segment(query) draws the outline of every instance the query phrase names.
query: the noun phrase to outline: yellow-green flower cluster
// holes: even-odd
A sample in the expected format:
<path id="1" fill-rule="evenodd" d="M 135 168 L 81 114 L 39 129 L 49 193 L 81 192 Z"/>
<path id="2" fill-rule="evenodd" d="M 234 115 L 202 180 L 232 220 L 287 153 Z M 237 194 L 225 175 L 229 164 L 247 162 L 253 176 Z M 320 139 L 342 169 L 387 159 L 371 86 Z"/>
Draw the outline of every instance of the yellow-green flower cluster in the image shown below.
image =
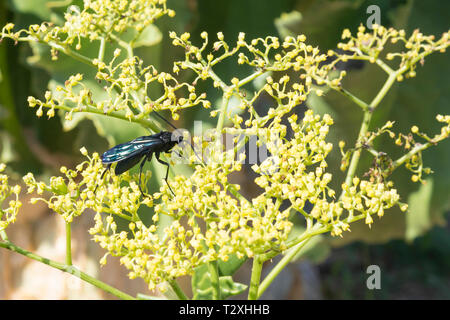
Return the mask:
<path id="1" fill-rule="evenodd" d="M 19 194 L 21 190 L 19 185 L 10 186 L 8 182 L 8 175 L 1 173 L 5 171 L 6 165 L 0 162 L 0 232 L 6 229 L 10 223 L 15 223 L 18 211 L 22 204 L 19 200 Z M 3 207 L 3 202 L 11 197 L 12 195 L 14 199 L 10 199 L 7 207 Z"/>
<path id="2" fill-rule="evenodd" d="M 396 144 L 405 148 L 409 153 L 392 164 L 395 167 L 405 163 L 405 168 L 412 172 L 411 180 L 414 182 L 423 182 L 422 177 L 423 173 L 427 174 L 431 173 L 431 169 L 423 166 L 422 151 L 429 147 L 434 145 L 450 136 L 450 115 L 437 115 L 436 117 L 437 121 L 447 125 L 442 126 L 440 132 L 432 137 L 429 137 L 426 133 L 420 132 L 420 130 L 417 126 L 413 126 L 410 133 L 406 135 L 399 133 L 396 139 L 393 135 Z M 426 141 L 424 143 L 416 142 L 414 138 L 416 135 Z"/>
<path id="3" fill-rule="evenodd" d="M 302 35 L 295 37 L 288 36 L 281 43 L 278 37 L 271 36 L 264 38 L 260 38 L 254 39 L 249 42 L 245 41 L 245 33 L 240 33 L 235 46 L 231 48 L 225 40 L 222 32 L 217 33 L 217 40 L 213 45 L 213 52 L 209 53 L 204 53 L 208 43 L 208 35 L 205 31 L 200 36 L 205 40 L 201 47 L 196 47 L 189 39 L 191 34 L 185 33 L 178 37 L 175 32 L 171 32 L 170 37 L 174 39 L 172 43 L 176 46 L 181 46 L 186 49 L 186 58 L 184 62 L 179 62 L 175 64 L 175 71 L 179 71 L 179 67 L 182 69 L 190 68 L 197 72 L 200 79 L 206 79 L 212 75 L 208 75 L 208 68 L 212 67 L 227 58 L 238 53 L 238 64 L 245 64 L 268 71 L 284 71 L 291 69 L 298 71 L 302 69 L 311 72 L 319 71 L 319 64 L 327 59 L 327 55 L 320 52 L 318 48 L 305 44 L 306 36 Z"/>
<path id="4" fill-rule="evenodd" d="M 161 239 L 155 231 L 155 226 L 146 227 L 141 221 L 133 222 L 129 224 L 129 232 L 124 231 L 118 232 L 116 224 L 111 215 L 104 220 L 98 213 L 95 217 L 95 226 L 89 230 L 93 236 L 95 241 L 103 248 L 107 250 L 107 254 L 100 261 L 101 264 L 106 264 L 106 257 L 110 254 L 114 256 L 120 256 L 120 261 L 126 268 L 130 270 L 129 275 L 131 279 L 138 277 L 143 278 L 149 285 L 149 289 L 154 289 L 156 285 L 169 279 L 184 275 L 191 272 L 191 261 L 185 257 L 192 257 L 192 252 L 186 248 L 185 237 L 186 235 L 181 232 L 175 237 L 170 237 Z M 166 234 L 172 234 L 176 232 L 172 226 L 167 228 Z"/>
<path id="5" fill-rule="evenodd" d="M 389 43 L 394 44 L 398 42 L 404 43 L 404 48 L 401 50 L 398 49 L 393 52 L 388 52 L 385 56 L 387 60 L 392 60 L 396 58 L 401 58 L 398 66 L 402 71 L 397 78 L 398 82 L 403 79 L 403 72 L 408 77 L 413 77 L 416 75 L 415 70 L 417 62 L 423 63 L 423 57 L 433 52 L 444 52 L 450 44 L 450 31 L 445 32 L 437 41 L 434 35 L 427 36 L 423 34 L 417 29 L 413 32 L 411 36 L 407 37 L 405 30 L 397 30 L 393 28 L 387 28 L 374 24 L 372 30 L 367 30 L 361 24 L 355 37 L 348 29 L 343 30 L 342 40 L 349 39 L 346 43 L 339 43 L 337 47 L 347 52 L 343 53 L 334 52 L 330 51 L 330 54 L 336 55 L 338 59 L 333 63 L 337 63 L 339 60 L 344 61 L 355 59 L 360 59 L 367 60 L 373 63 L 377 62 L 377 58 L 381 58 L 381 53 L 387 48 Z M 388 66 L 381 64 L 381 67 L 388 70 Z M 352 51 L 352 55 L 347 53 Z"/>
<path id="6" fill-rule="evenodd" d="M 285 139 L 286 128 L 279 123 L 271 127 L 272 133 L 279 133 L 276 141 L 267 141 L 266 146 L 271 155 L 263 163 L 252 167 L 255 172 L 261 174 L 255 181 L 259 186 L 265 190 L 266 196 L 275 196 L 283 199 L 290 199 L 294 207 L 303 208 L 305 201 L 308 200 L 313 203 L 326 191 L 327 185 L 331 180 L 331 174 L 324 172 L 327 165 L 325 158 L 332 149 L 332 144 L 325 141 L 329 128 L 333 121 L 331 117 L 327 115 L 322 118 L 309 110 L 305 114 L 301 124 L 298 124 L 296 114 L 288 118 L 295 136 L 289 140 Z M 308 172 L 308 167 L 315 166 L 312 171 Z"/>
<path id="7" fill-rule="evenodd" d="M 75 74 L 65 81 L 64 86 L 57 86 L 54 92 L 46 91 L 44 102 L 31 96 L 27 99 L 30 107 L 38 106 L 36 113 L 39 117 L 43 115 L 43 108 L 49 109 L 46 114 L 50 118 L 55 115 L 55 108 L 66 111 L 65 119 L 71 120 L 74 112 L 87 112 L 103 114 L 110 114 L 137 122 L 147 120 L 149 113 L 155 109 L 170 109 L 174 119 L 178 119 L 178 110 L 202 104 L 206 108 L 210 107 L 210 102 L 206 100 L 206 93 L 196 95 L 195 87 L 186 83 L 179 83 L 170 73 L 159 72 L 152 66 L 143 67 L 143 61 L 137 57 L 127 58 L 116 63 L 116 59 L 121 54 L 118 48 L 114 56 L 108 65 L 96 59 L 92 62 L 98 69 L 96 79 L 106 81 L 104 89 L 107 94 L 105 99 L 97 101 L 91 89 L 84 83 L 82 74 Z M 153 99 L 146 95 L 140 99 L 138 92 L 149 92 L 148 87 L 154 83 L 161 85 L 164 92 L 160 97 Z M 182 97 L 187 91 L 187 97 Z"/>
<path id="8" fill-rule="evenodd" d="M 3 36 L 16 40 L 24 34 L 46 43 L 50 43 L 62 46 L 61 49 L 65 47 L 70 47 L 76 42 L 75 50 L 81 49 L 82 43 L 81 39 L 85 38 L 91 41 L 98 40 L 102 38 L 111 39 L 116 39 L 123 33 L 127 31 L 136 33 L 134 40 L 136 40 L 144 29 L 148 26 L 154 23 L 154 21 L 164 15 L 172 17 L 176 14 L 174 11 L 166 8 L 166 0 L 84 0 L 81 8 L 75 5 L 69 6 L 65 14 L 65 23 L 61 26 L 46 22 L 40 25 L 31 25 L 28 30 L 21 30 L 17 32 L 12 31 L 13 25 L 9 24 L 2 31 Z M 57 46 L 53 46 L 53 50 L 56 51 Z"/>
<path id="9" fill-rule="evenodd" d="M 119 256 L 121 261 L 130 271 L 130 277 L 143 277 L 152 289 L 162 281 L 192 273 L 195 267 L 207 262 L 220 259 L 226 262 L 231 254 L 250 257 L 272 250 L 287 250 L 286 240 L 292 226 L 289 217 L 292 208 L 309 218 L 330 226 L 332 235 L 341 235 L 357 217 L 364 216 L 368 225 L 373 222 L 371 215 L 376 214 L 381 217 L 385 210 L 395 205 L 400 205 L 399 196 L 390 182 L 384 183 L 365 181 L 354 178 L 352 187 L 343 185 L 344 195 L 338 200 L 333 200 L 336 192 L 328 186 L 332 176 L 325 171 L 327 164 L 325 159 L 333 146 L 325 140 L 333 120 L 327 114 L 322 118 L 311 111 L 307 111 L 301 123 L 297 123 L 296 116 L 290 116 L 289 121 L 295 136 L 288 141 L 285 137 L 286 128 L 278 123 L 271 130 L 278 130 L 279 139 L 266 141 L 267 148 L 275 156 L 252 168 L 261 175 L 255 181 L 265 191 L 250 201 L 239 195 L 239 186 L 228 183 L 228 174 L 241 169 L 241 163 L 230 157 L 223 157 L 224 163 L 211 161 L 204 165 L 197 165 L 191 177 L 178 176 L 171 180 L 171 186 L 177 192 L 173 197 L 167 186 L 163 186 L 160 193 L 153 194 L 154 199 L 162 199 L 161 203 L 155 205 L 154 225 L 146 226 L 140 222 L 133 222 L 128 225 L 131 232 L 119 231 L 111 217 L 104 221 L 97 214 L 95 227 L 91 229 L 94 239 L 113 256 Z M 173 217 L 173 222 L 163 230 L 159 230 L 158 222 L 162 214 Z M 314 205 L 312 211 L 306 214 L 304 207 L 307 201 Z M 288 199 L 292 205 L 280 211 L 281 203 Z"/>
<path id="10" fill-rule="evenodd" d="M 198 165 L 195 171 L 190 177 L 178 176 L 171 181 L 171 186 L 177 191 L 173 197 L 167 187 L 163 187 L 161 193 L 154 194 L 155 199 L 162 198 L 162 203 L 155 205 L 154 225 L 148 227 L 139 222 L 129 224 L 132 235 L 124 231 L 117 233 L 115 223 L 111 220 L 105 224 L 98 215 L 96 219 L 96 226 L 90 230 L 95 240 L 113 256 L 121 256 L 120 260 L 130 271 L 130 277 L 143 277 L 149 284 L 150 288 L 165 280 L 192 273 L 195 267 L 210 261 L 220 260 L 227 261 L 232 253 L 240 257 L 246 256 L 251 257 L 275 248 L 281 250 L 286 249 L 284 242 L 287 238 L 293 224 L 288 220 L 289 211 L 279 212 L 281 202 L 262 197 L 255 199 L 251 202 L 238 195 L 239 186 L 230 184 L 227 175 L 241 168 L 239 162 L 228 161 L 223 164 L 212 162 L 205 166 Z M 173 222 L 163 230 L 163 236 L 158 236 L 160 230 L 156 225 L 161 214 L 168 215 L 174 218 Z"/>
<path id="11" fill-rule="evenodd" d="M 32 173 L 29 173 L 23 178 L 28 188 L 28 193 L 36 192 L 38 196 L 42 196 L 44 192 L 48 192 L 52 194 L 49 198 L 40 197 L 32 198 L 30 202 L 44 201 L 50 209 L 59 214 L 68 222 L 72 222 L 74 218 L 80 215 L 87 209 L 91 209 L 97 212 L 103 212 L 117 215 L 128 220 L 133 221 L 138 219 L 137 211 L 141 205 L 152 206 L 152 197 L 146 197 L 141 200 L 141 194 L 137 182 L 137 177 L 126 173 L 122 174 L 120 178 L 111 173 L 106 173 L 103 180 L 99 179 L 104 169 L 98 154 L 94 153 L 91 157 L 87 155 L 87 151 L 82 147 L 82 153 L 89 158 L 77 166 L 75 170 L 68 169 L 65 167 L 61 167 L 60 171 L 65 176 L 51 177 L 49 184 L 36 181 Z M 143 175 L 142 181 L 147 181 L 150 173 Z"/>
<path id="12" fill-rule="evenodd" d="M 326 172 L 327 167 L 326 158 L 332 148 L 331 144 L 324 141 L 333 122 L 332 118 L 328 115 L 321 117 L 308 110 L 300 125 L 295 114 L 288 119 L 294 133 L 293 139 L 288 140 L 284 137 L 286 129 L 281 125 L 275 126 L 271 129 L 280 132 L 276 142 L 270 141 L 266 144 L 272 156 L 260 164 L 252 167 L 260 176 L 254 180 L 265 192 L 257 198 L 276 198 L 280 200 L 289 200 L 292 209 L 302 213 L 307 219 L 314 219 L 325 225 L 331 225 L 331 234 L 336 236 L 349 229 L 349 225 L 356 215 L 364 215 L 369 226 L 373 221 L 371 215 L 376 214 L 381 217 L 385 210 L 395 205 L 400 205 L 402 209 L 407 210 L 399 201 L 399 196 L 396 189 L 392 188 L 392 182 L 362 181 L 355 177 L 352 187 L 342 184 L 343 196 L 335 201 L 335 191 L 327 185 L 332 179 L 332 175 Z M 310 212 L 306 212 L 304 208 L 307 201 L 314 206 Z"/>
<path id="13" fill-rule="evenodd" d="M 392 188 L 394 184 L 390 181 L 386 182 L 372 182 L 360 179 L 356 177 L 352 179 L 353 185 L 350 187 L 344 183 L 342 186 L 343 191 L 343 195 L 340 200 L 342 207 L 349 212 L 348 220 L 351 222 L 356 212 L 358 212 L 365 215 L 365 223 L 370 226 L 373 222 L 372 215 L 376 214 L 381 218 L 384 214 L 384 210 L 393 207 L 394 205 L 398 205 L 402 211 L 406 211 L 407 205 L 399 202 L 400 198 L 396 189 Z"/>
<path id="14" fill-rule="evenodd" d="M 238 194 L 239 186 L 230 184 L 227 177 L 230 173 L 241 169 L 240 161 L 234 161 L 229 158 L 221 164 L 212 162 L 205 166 L 197 166 L 196 170 L 191 177 L 177 176 L 174 185 L 177 190 L 176 197 L 167 201 L 165 205 L 154 206 L 157 213 L 170 215 L 178 219 L 182 217 L 188 218 L 188 225 L 199 232 L 202 225 L 206 225 L 206 230 L 203 237 L 194 232 L 196 239 L 196 250 L 201 250 L 205 245 L 209 256 L 207 261 L 219 258 L 226 261 L 229 254 L 234 253 L 239 256 L 246 255 L 251 257 L 256 254 L 281 245 L 286 238 L 291 226 L 286 214 L 277 211 L 280 203 L 275 204 L 270 198 L 260 198 L 250 202 Z M 169 194 L 165 188 L 162 193 Z M 218 245 L 217 253 L 213 248 Z"/>
<path id="15" fill-rule="evenodd" d="M 282 41 L 272 36 L 245 41 L 245 33 L 240 33 L 236 45 L 232 47 L 224 40 L 224 36 L 220 31 L 217 35 L 217 41 L 213 43 L 213 52 L 207 53 L 208 35 L 205 31 L 201 35 L 204 41 L 201 47 L 195 46 L 189 39 L 191 34 L 185 33 L 178 37 L 174 31 L 170 35 L 175 46 L 182 46 L 186 52 L 184 61 L 175 62 L 173 71 L 178 73 L 181 69 L 192 69 L 197 75 L 194 84 L 199 79 L 205 80 L 209 78 L 213 80 L 215 87 L 221 87 L 226 95 L 237 95 L 243 102 L 243 107 L 252 109 L 252 102 L 259 96 L 262 91 L 266 91 L 280 103 L 286 106 L 295 105 L 304 101 L 311 88 L 312 82 L 314 78 L 328 79 L 328 75 L 331 69 L 328 65 L 323 63 L 327 58 L 327 54 L 321 53 L 319 49 L 305 43 L 306 38 L 303 34 L 296 37 L 288 36 Z M 226 85 L 212 70 L 215 65 L 234 55 L 238 55 L 238 64 L 246 64 L 256 68 L 257 72 L 243 79 L 233 78 L 230 85 Z M 290 70 L 297 72 L 303 84 L 293 82 L 288 85 L 290 79 L 287 75 L 281 78 L 279 82 L 275 82 L 271 77 L 267 77 L 267 85 L 250 99 L 246 98 L 239 90 L 243 85 L 267 72 L 287 71 Z M 337 84 L 346 73 L 342 71 L 333 81 Z M 288 97 L 293 103 L 284 102 Z M 281 94 L 277 95 L 274 91 Z"/>
<path id="16" fill-rule="evenodd" d="M 406 169 L 413 173 L 411 180 L 414 182 L 424 182 L 422 179 L 423 173 L 428 174 L 432 172 L 430 168 L 424 167 L 422 156 L 422 151 L 436 144 L 450 136 L 450 116 L 436 115 L 437 121 L 446 124 L 440 128 L 440 132 L 432 137 L 420 131 L 418 127 L 414 125 L 408 134 L 399 133 L 397 134 L 390 129 L 395 124 L 391 121 L 389 121 L 375 132 L 369 132 L 364 143 L 365 149 L 371 153 L 374 157 L 374 166 L 365 174 L 370 176 L 370 182 L 381 182 L 386 178 L 396 169 L 400 166 L 404 164 Z M 396 160 L 391 159 L 388 154 L 374 149 L 374 140 L 383 133 L 387 133 L 397 146 L 402 146 L 407 153 Z M 350 156 L 354 149 L 343 151 L 345 144 L 342 140 L 340 143 L 341 153 L 343 157 L 341 168 L 343 171 L 348 167 Z M 426 142 L 420 142 L 416 141 L 417 136 Z"/>

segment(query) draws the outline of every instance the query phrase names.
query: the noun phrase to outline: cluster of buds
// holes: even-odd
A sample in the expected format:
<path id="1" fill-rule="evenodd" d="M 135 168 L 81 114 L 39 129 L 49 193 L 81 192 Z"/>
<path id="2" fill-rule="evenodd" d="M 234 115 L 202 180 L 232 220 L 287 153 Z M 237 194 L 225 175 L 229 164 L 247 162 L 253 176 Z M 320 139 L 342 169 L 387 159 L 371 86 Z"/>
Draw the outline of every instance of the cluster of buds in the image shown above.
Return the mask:
<path id="1" fill-rule="evenodd" d="M 442 34 L 440 38 L 436 40 L 434 35 L 427 36 L 423 34 L 417 29 L 413 32 L 411 36 L 407 37 L 405 30 L 397 30 L 393 28 L 387 28 L 374 24 L 372 30 L 368 30 L 362 25 L 359 27 L 356 36 L 353 36 L 349 30 L 345 29 L 342 35 L 343 40 L 348 39 L 347 43 L 339 43 L 338 48 L 344 50 L 344 53 L 330 51 L 329 54 L 337 57 L 333 64 L 339 61 L 345 61 L 354 59 L 359 60 L 366 60 L 372 63 L 379 63 L 381 57 L 381 53 L 391 46 L 388 44 L 404 43 L 403 50 L 396 49 L 395 52 L 389 52 L 385 54 L 386 60 L 393 60 L 400 57 L 398 67 L 400 71 L 396 79 L 401 82 L 404 73 L 408 77 L 415 77 L 416 74 L 415 69 L 418 62 L 422 64 L 425 56 L 434 52 L 444 52 L 450 43 L 450 32 L 448 31 Z M 384 63 L 381 67 L 388 71 L 391 69 Z"/>
<path id="2" fill-rule="evenodd" d="M 318 78 L 328 79 L 331 68 L 325 62 L 328 58 L 327 54 L 321 53 L 318 48 L 306 44 L 306 38 L 303 34 L 296 37 L 286 37 L 283 42 L 273 36 L 245 41 L 245 33 L 240 33 L 235 46 L 231 47 L 224 39 L 224 35 L 220 31 L 217 35 L 217 41 L 213 43 L 213 52 L 209 53 L 205 52 L 208 47 L 208 34 L 205 32 L 200 35 L 205 40 L 200 48 L 189 41 L 190 33 L 185 33 L 179 36 L 174 31 L 170 35 L 175 46 L 182 46 L 185 50 L 185 60 L 174 63 L 174 71 L 177 72 L 181 69 L 190 69 L 196 73 L 198 77 L 193 81 L 212 79 L 215 87 L 219 87 L 224 90 L 225 95 L 235 95 L 239 97 L 245 107 L 252 108 L 252 102 L 264 91 L 274 97 L 278 102 L 291 108 L 305 100 L 312 87 L 313 79 Z M 225 84 L 212 70 L 215 65 L 230 57 L 238 54 L 238 64 L 247 64 L 258 71 L 243 79 L 233 78 L 230 85 Z M 279 82 L 273 81 L 272 77 L 267 77 L 267 85 L 252 97 L 244 97 L 239 89 L 252 80 L 266 73 L 283 72 L 294 71 L 304 83 L 300 84 L 286 76 L 282 77 Z M 333 81 L 338 84 L 346 72 L 342 72 L 337 77 L 333 75 Z M 284 99 L 289 99 L 291 103 L 285 103 Z M 322 91 L 318 90 L 319 96 Z"/>
<path id="3" fill-rule="evenodd" d="M 172 187 L 177 190 L 175 197 L 171 195 L 167 187 L 162 187 L 160 193 L 153 194 L 155 199 L 163 199 L 160 204 L 155 205 L 155 213 L 152 218 L 154 224 L 147 226 L 140 222 L 128 224 L 131 233 L 123 231 L 118 232 L 115 223 L 111 220 L 106 223 L 97 215 L 95 227 L 91 229 L 94 239 L 113 256 L 121 256 L 120 260 L 130 271 L 130 277 L 142 277 L 148 282 L 151 289 L 157 284 L 165 280 L 192 273 L 195 268 L 202 264 L 220 259 L 226 262 L 233 253 L 240 258 L 245 256 L 250 257 L 271 249 L 286 250 L 284 243 L 293 225 L 288 219 L 289 211 L 279 212 L 280 202 L 261 196 L 250 202 L 237 194 L 239 186 L 228 183 L 228 175 L 240 167 L 230 162 L 220 165 L 213 162 L 204 166 L 199 165 L 190 177 L 178 176 L 171 182 Z M 157 224 L 161 215 L 167 215 L 173 218 L 172 222 L 164 228 Z"/>
<path id="4" fill-rule="evenodd" d="M 179 83 L 171 74 L 157 71 L 153 66 L 142 67 L 142 60 L 136 57 L 125 59 L 115 64 L 115 58 L 119 56 L 121 50 L 117 49 L 113 59 L 108 65 L 96 59 L 92 62 L 98 69 L 96 79 L 106 81 L 104 89 L 107 94 L 105 99 L 96 101 L 96 96 L 83 80 L 83 74 L 75 74 L 65 81 L 64 86 L 58 85 L 53 92 L 48 90 L 45 94 L 45 102 L 34 97 L 28 97 L 29 107 L 38 107 L 36 113 L 38 117 L 43 116 L 43 108 L 47 109 L 47 116 L 51 119 L 55 114 L 55 109 L 64 110 L 66 120 L 71 120 L 74 113 L 85 112 L 104 114 L 110 114 L 117 117 L 123 117 L 130 121 L 147 123 L 148 114 L 154 110 L 169 109 L 174 119 L 178 119 L 177 111 L 186 108 L 202 104 L 205 108 L 209 108 L 210 102 L 206 100 L 206 94 L 196 95 L 194 86 L 184 83 Z M 164 91 L 160 97 L 153 99 L 146 95 L 142 100 L 139 96 L 141 92 L 148 92 L 148 87 L 155 82 L 160 84 Z M 187 92 L 187 98 L 177 97 L 184 94 L 183 89 Z"/>
<path id="5" fill-rule="evenodd" d="M 19 200 L 19 196 L 21 189 L 20 185 L 10 186 L 8 182 L 8 176 L 3 173 L 7 165 L 0 163 L 0 232 L 6 229 L 10 223 L 14 223 L 15 222 L 18 211 L 22 204 Z M 8 199 L 9 199 L 7 207 L 3 207 L 3 203 Z M 12 196 L 15 199 L 10 199 Z"/>
<path id="6" fill-rule="evenodd" d="M 74 218 L 84 213 L 87 209 L 91 209 L 95 211 L 119 216 L 130 221 L 139 220 L 137 212 L 141 205 L 152 206 L 154 200 L 150 197 L 141 198 L 141 193 L 137 184 L 137 176 L 133 176 L 128 173 L 121 174 L 120 178 L 114 175 L 111 171 L 105 173 L 103 181 L 98 178 L 102 175 L 104 169 L 98 154 L 95 153 L 89 156 L 85 148 L 81 148 L 81 153 L 89 159 L 77 165 L 75 171 L 62 166 L 60 170 L 64 176 L 55 176 L 50 178 L 49 184 L 36 180 L 32 173 L 28 173 L 23 179 L 28 188 L 28 193 L 36 192 L 38 196 L 31 199 L 32 204 L 38 201 L 44 201 L 50 209 L 62 216 L 66 222 L 72 222 Z M 150 177 L 150 171 L 142 176 L 142 181 L 146 182 Z M 53 195 L 47 199 L 43 194 L 47 191 Z"/>
<path id="7" fill-rule="evenodd" d="M 87 39 L 93 41 L 104 39 L 118 39 L 123 32 L 134 32 L 134 38 L 132 42 L 136 41 L 145 28 L 153 24 L 155 20 L 165 15 L 171 17 L 175 16 L 175 12 L 166 6 L 166 0 L 144 0 L 136 1 L 120 0 L 116 1 L 106 0 L 84 0 L 82 8 L 75 5 L 69 6 L 67 11 L 64 16 L 65 22 L 61 27 L 53 23 L 45 22 L 40 25 L 34 24 L 29 26 L 28 30 L 21 30 L 17 32 L 12 31 L 14 24 L 7 24 L 2 30 L 2 36 L 10 38 L 17 41 L 24 35 L 36 40 L 52 45 L 52 54 L 53 58 L 57 59 L 57 50 L 72 47 L 79 51 L 82 47 L 82 39 Z"/>

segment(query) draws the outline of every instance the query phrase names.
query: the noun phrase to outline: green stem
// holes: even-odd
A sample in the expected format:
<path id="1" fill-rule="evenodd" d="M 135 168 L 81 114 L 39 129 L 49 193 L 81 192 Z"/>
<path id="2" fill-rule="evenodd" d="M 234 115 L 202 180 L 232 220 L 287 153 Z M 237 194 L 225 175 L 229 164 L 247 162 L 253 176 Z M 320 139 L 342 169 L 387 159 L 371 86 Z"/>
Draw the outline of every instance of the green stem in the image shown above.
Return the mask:
<path id="1" fill-rule="evenodd" d="M 253 258 L 253 262 L 252 271 L 249 289 L 248 300 L 254 300 L 258 299 L 258 292 L 260 287 L 261 271 L 262 273 L 263 262 L 260 256 L 259 257 L 258 255 Z"/>
<path id="2" fill-rule="evenodd" d="M 338 88 L 333 88 L 348 98 L 356 104 L 361 107 L 363 111 L 367 111 L 369 107 L 369 105 L 355 96 L 351 93 L 342 87 L 336 87 Z"/>
<path id="3" fill-rule="evenodd" d="M 98 60 L 103 62 L 104 58 L 105 51 L 106 45 L 105 47 L 106 41 L 104 37 L 101 37 L 100 39 L 100 43 L 98 56 Z"/>
<path id="4" fill-rule="evenodd" d="M 375 98 L 374 98 L 370 104 L 370 107 L 374 109 L 379 105 L 381 101 L 386 95 L 392 86 L 395 82 L 398 75 L 402 72 L 401 69 L 397 71 L 392 73 L 391 73 L 383 86 Z"/>
<path id="5" fill-rule="evenodd" d="M 4 248 L 23 255 L 27 257 L 57 269 L 71 274 L 78 278 L 91 284 L 101 289 L 106 292 L 110 293 L 119 298 L 127 300 L 134 300 L 135 298 L 91 276 L 81 271 L 72 265 L 68 265 L 54 261 L 50 259 L 43 257 L 28 251 L 10 242 L 0 242 L 0 247 Z"/>
<path id="6" fill-rule="evenodd" d="M 134 57 L 134 51 L 131 45 L 126 45 L 127 54 L 128 58 L 130 58 Z M 133 69 L 135 69 L 134 66 L 133 64 Z"/>
<path id="7" fill-rule="evenodd" d="M 369 108 L 364 111 L 364 115 L 363 120 L 358 136 L 355 146 L 357 147 L 353 154 L 350 163 L 345 181 L 348 186 L 351 186 L 353 178 L 355 175 L 357 167 L 358 166 L 362 150 L 361 148 L 369 128 L 373 113 L 374 110 L 385 96 L 396 80 L 398 73 L 398 71 L 390 74 L 384 85 L 370 104 Z"/>
<path id="8" fill-rule="evenodd" d="M 72 50 L 59 44 L 52 41 L 46 42 L 40 40 L 36 38 L 32 37 L 32 40 L 36 40 L 41 43 L 45 43 L 49 45 L 51 47 L 57 50 L 62 52 L 67 55 L 79 61 L 89 65 L 92 66 L 93 64 L 91 59 Z"/>
<path id="9" fill-rule="evenodd" d="M 364 113 L 363 121 L 361 126 L 355 146 L 355 150 L 352 156 L 345 181 L 348 186 L 351 186 L 353 177 L 354 177 L 359 161 L 361 154 L 362 148 L 361 150 L 362 143 L 366 134 L 367 133 L 372 116 L 372 112 L 370 110 L 366 110 Z"/>
<path id="10" fill-rule="evenodd" d="M 155 132 L 159 132 L 160 131 L 158 127 L 150 120 L 144 119 L 129 119 L 125 117 L 122 113 L 115 111 L 110 112 L 106 114 L 101 110 L 98 109 L 91 106 L 84 106 L 84 110 L 80 111 L 73 111 L 72 108 L 65 105 L 56 105 L 55 108 L 63 110 L 69 112 L 71 111 L 76 112 L 83 112 L 92 113 L 100 115 L 112 117 L 126 121 L 140 124 L 145 127 L 150 129 Z"/>
<path id="11" fill-rule="evenodd" d="M 398 168 L 400 166 L 405 162 L 412 158 L 414 155 L 436 144 L 436 143 L 440 141 L 428 142 L 424 144 L 416 144 L 411 151 L 394 161 L 393 160 L 392 166 L 389 170 L 391 172 Z"/>
<path id="12" fill-rule="evenodd" d="M 380 59 L 377 59 L 376 62 L 376 64 L 382 68 L 388 75 L 392 74 L 394 71 L 385 63 Z"/>
<path id="13" fill-rule="evenodd" d="M 290 250 L 278 263 L 271 271 L 261 283 L 258 290 L 257 298 L 260 298 L 264 291 L 269 287 L 272 282 L 284 268 L 287 264 L 291 262 L 293 258 L 297 255 L 307 242 L 313 237 L 317 235 L 325 233 L 331 231 L 332 227 L 331 225 L 323 225 L 317 222 L 315 225 L 292 241 L 286 244 L 290 249 Z M 260 260 L 263 262 L 271 259 L 278 255 L 280 251 L 274 250 L 259 256 Z M 342 221 L 348 224 L 365 218 L 367 214 L 363 213 L 362 214 L 346 218 Z"/>
<path id="14" fill-rule="evenodd" d="M 66 260 L 66 265 L 71 266 L 72 266 L 72 262 L 71 245 L 71 224 L 70 222 L 66 222 L 65 224 L 66 238 L 66 257 L 65 262 Z"/>
<path id="15" fill-rule="evenodd" d="M 188 298 L 179 286 L 175 279 L 171 280 L 168 281 L 168 282 L 177 296 L 180 300 L 188 300 Z"/>
<path id="16" fill-rule="evenodd" d="M 260 70 L 250 75 L 243 79 L 241 79 L 237 85 L 237 88 L 239 88 L 260 76 L 260 75 L 264 74 L 265 71 L 264 70 Z"/>
<path id="17" fill-rule="evenodd" d="M 260 298 L 264 292 L 278 275 L 286 266 L 295 257 L 308 241 L 313 236 L 310 236 L 289 250 L 289 251 L 278 263 L 271 271 L 261 283 L 258 290 L 256 298 Z M 253 280 L 253 274 L 252 277 Z"/>
<path id="18" fill-rule="evenodd" d="M 227 112 L 228 104 L 231 96 L 230 95 L 229 97 L 227 92 L 225 92 L 222 100 L 222 104 L 218 121 L 216 128 L 217 133 L 221 135 L 222 131 L 226 114 Z"/>
<path id="19" fill-rule="evenodd" d="M 220 283 L 219 279 L 218 266 L 216 261 L 212 261 L 208 263 L 208 268 L 210 275 L 211 284 L 212 288 L 212 300 L 219 300 L 221 299 L 220 290 Z"/>
<path id="20" fill-rule="evenodd" d="M 113 40 L 119 45 L 126 50 L 127 50 L 128 57 L 132 57 L 133 55 L 132 53 L 130 56 L 130 47 L 132 52 L 132 49 L 128 42 L 124 41 L 114 34 L 110 32 L 111 33 L 107 33 L 109 38 L 110 37 Z M 105 33 L 106 35 L 106 32 Z"/>

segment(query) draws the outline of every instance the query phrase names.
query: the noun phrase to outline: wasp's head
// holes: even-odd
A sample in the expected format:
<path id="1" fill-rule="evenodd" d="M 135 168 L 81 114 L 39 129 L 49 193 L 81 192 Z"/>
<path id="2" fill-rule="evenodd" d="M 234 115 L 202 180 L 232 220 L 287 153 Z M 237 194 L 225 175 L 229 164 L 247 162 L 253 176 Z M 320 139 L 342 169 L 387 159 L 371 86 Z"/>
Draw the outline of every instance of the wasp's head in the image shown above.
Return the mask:
<path id="1" fill-rule="evenodd" d="M 176 143 L 177 144 L 181 143 L 184 139 L 183 136 L 178 134 L 172 133 L 171 140 L 171 141 Z"/>
<path id="2" fill-rule="evenodd" d="M 181 143 L 184 139 L 182 134 L 179 132 L 174 132 L 176 131 L 172 132 L 171 136 L 170 137 L 170 141 L 175 142 L 177 144 Z"/>

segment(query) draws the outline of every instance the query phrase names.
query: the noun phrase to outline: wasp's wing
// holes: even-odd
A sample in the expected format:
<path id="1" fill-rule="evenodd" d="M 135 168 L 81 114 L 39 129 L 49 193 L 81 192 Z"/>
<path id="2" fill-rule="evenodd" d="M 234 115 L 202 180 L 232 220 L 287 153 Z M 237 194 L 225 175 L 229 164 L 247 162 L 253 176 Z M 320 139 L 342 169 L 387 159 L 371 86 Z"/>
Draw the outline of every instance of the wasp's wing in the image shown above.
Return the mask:
<path id="1" fill-rule="evenodd" d="M 146 155 L 138 153 L 138 154 L 120 161 L 117 164 L 114 171 L 116 175 L 119 175 L 127 171 L 136 165 L 142 158 L 146 156 Z"/>
<path id="2" fill-rule="evenodd" d="M 141 157 L 153 149 L 157 148 L 164 143 L 162 140 L 157 137 L 151 136 L 143 136 L 129 142 L 117 145 L 103 153 L 101 157 L 103 163 L 106 164 L 110 163 L 119 162 L 128 159 L 134 165 L 138 162 L 140 157 Z"/>

